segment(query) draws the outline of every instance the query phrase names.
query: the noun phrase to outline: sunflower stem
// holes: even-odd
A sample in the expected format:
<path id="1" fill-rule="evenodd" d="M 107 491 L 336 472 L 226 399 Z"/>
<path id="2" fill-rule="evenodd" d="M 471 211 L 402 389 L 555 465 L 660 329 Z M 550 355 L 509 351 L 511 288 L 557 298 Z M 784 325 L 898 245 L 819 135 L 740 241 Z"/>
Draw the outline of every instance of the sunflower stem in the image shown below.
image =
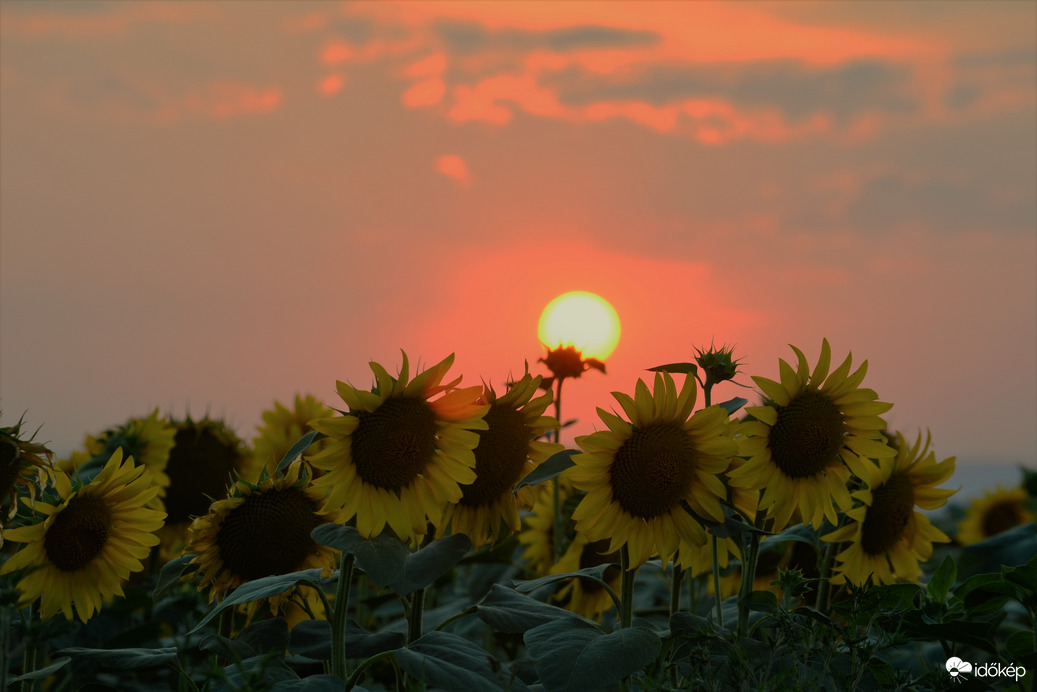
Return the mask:
<path id="1" fill-rule="evenodd" d="M 552 549 L 554 561 L 556 564 L 562 556 L 563 519 L 562 514 L 559 480 L 557 476 L 552 479 L 553 499 L 553 510 L 554 518 L 552 536 Z M 558 377 L 554 402 L 555 417 L 559 427 L 555 429 L 555 442 L 561 445 L 561 401 L 563 377 Z"/>
<path id="2" fill-rule="evenodd" d="M 673 568 L 670 595 L 669 613 L 670 617 L 681 610 L 681 596 L 684 574 L 683 568 L 677 564 L 675 555 L 673 564 Z"/>
<path id="3" fill-rule="evenodd" d="M 220 614 L 218 622 L 218 634 L 222 637 L 230 639 L 233 633 L 233 622 L 234 608 L 225 608 Z"/>
<path id="4" fill-rule="evenodd" d="M 834 543 L 828 543 L 823 552 L 822 559 L 819 571 L 820 579 L 817 596 L 816 608 L 820 612 L 827 615 L 828 614 L 831 589 L 831 585 L 830 581 L 836 548 L 838 544 Z"/>
<path id="5" fill-rule="evenodd" d="M 622 576 L 621 583 L 621 594 L 620 629 L 630 628 L 632 622 L 634 580 L 636 572 L 636 568 L 630 569 L 630 559 L 628 546 L 625 544 L 621 547 L 620 554 Z"/>
<path id="6" fill-rule="evenodd" d="M 331 672 L 343 680 L 347 679 L 345 638 L 350 591 L 355 555 L 349 554 L 342 557 L 335 599 L 331 613 L 332 658 L 331 663 Z"/>
<path id="7" fill-rule="evenodd" d="M 406 643 L 411 644 L 422 636 L 422 621 L 425 597 L 425 589 L 423 588 L 412 592 L 410 599 L 411 606 Z"/>
<path id="8" fill-rule="evenodd" d="M 715 535 L 711 535 L 712 555 L 712 572 L 714 591 L 715 605 L 718 627 L 723 628 L 724 626 L 722 603 L 722 596 L 720 586 L 719 564 L 718 553 L 718 540 Z"/>
<path id="9" fill-rule="evenodd" d="M 749 605 L 754 584 L 760 547 L 760 535 L 754 531 L 749 538 L 749 544 L 743 562 L 743 569 L 741 586 L 737 601 L 738 611 L 738 634 L 740 638 L 746 636 L 748 631 L 749 611 Z M 754 524 L 758 529 L 761 521 L 761 514 L 758 512 Z"/>
<path id="10" fill-rule="evenodd" d="M 10 624 L 11 619 L 10 614 L 10 608 L 7 604 L 0 607 L 0 690 L 7 690 L 7 671 L 9 666 Z"/>
<path id="11" fill-rule="evenodd" d="M 395 649 L 376 654 L 362 661 L 351 674 L 345 684 L 344 689 L 347 692 L 355 687 L 359 682 L 362 675 L 366 669 L 378 661 L 395 656 L 396 651 Z"/>
<path id="12" fill-rule="evenodd" d="M 36 671 L 44 661 L 46 652 L 39 636 L 39 628 L 35 626 L 34 619 L 36 614 L 35 603 L 26 607 L 27 639 L 23 665 L 23 675 L 27 675 Z M 21 688 L 23 692 L 34 692 L 41 689 L 42 679 L 23 680 Z"/>

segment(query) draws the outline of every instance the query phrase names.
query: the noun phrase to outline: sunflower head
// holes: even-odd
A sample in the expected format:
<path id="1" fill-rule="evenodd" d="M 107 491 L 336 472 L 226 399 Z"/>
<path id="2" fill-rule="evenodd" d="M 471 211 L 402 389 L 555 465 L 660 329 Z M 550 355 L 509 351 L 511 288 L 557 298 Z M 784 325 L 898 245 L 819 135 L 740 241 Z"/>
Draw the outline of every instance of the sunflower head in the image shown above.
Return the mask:
<path id="1" fill-rule="evenodd" d="M 609 429 L 576 439 L 584 453 L 573 456 L 575 466 L 569 475 L 574 485 L 587 493 L 573 514 L 578 529 L 591 541 L 610 538 L 609 553 L 625 543 L 629 546 L 632 566 L 638 566 L 656 554 L 668 559 L 677 548 L 682 537 L 693 537 L 697 524 L 683 505 L 688 504 L 697 514 L 723 522 L 722 499 L 726 499 L 727 489 L 721 479 L 737 449 L 727 411 L 715 405 L 692 414 L 695 398 L 695 380 L 687 376 L 679 393 L 670 373 L 656 373 L 653 391 L 640 379 L 633 398 L 617 391 L 614 395 L 628 419 L 599 409 L 598 413 Z"/>
<path id="2" fill-rule="evenodd" d="M 168 457 L 167 472 L 170 481 L 164 499 L 170 525 L 189 522 L 192 518 L 206 513 L 213 498 L 219 499 L 225 497 L 228 486 L 233 484 L 239 476 L 249 476 L 251 459 L 240 439 L 224 422 L 206 417 L 194 422 L 189 415 L 185 420 L 172 423 L 175 429 L 174 444 Z"/>
<path id="3" fill-rule="evenodd" d="M 541 377 L 533 377 L 527 373 L 521 379 L 513 383 L 505 394 L 498 397 L 492 387 L 485 387 L 483 400 L 489 407 L 484 417 L 487 429 L 477 431 L 479 442 L 474 451 L 476 477 L 473 483 L 461 485 L 462 497 L 458 502 L 447 506 L 437 534 L 441 536 L 449 523 L 454 533 L 465 533 L 471 537 L 474 549 L 495 541 L 503 529 L 518 531 L 520 526 L 517 504 L 530 508 L 535 498 L 535 490 L 528 485 L 513 493 L 513 489 L 519 480 L 552 454 L 563 449 L 561 444 L 539 441 L 549 430 L 557 429 L 557 419 L 543 415 L 553 396 L 549 392 L 531 401 L 541 382 Z"/>
<path id="4" fill-rule="evenodd" d="M 868 369 L 866 361 L 851 373 L 852 354 L 830 373 L 831 349 L 825 338 L 819 359 L 812 371 L 802 351 L 792 346 L 799 362 L 796 370 L 783 360 L 779 360 L 780 382 L 761 377 L 752 377 L 765 396 L 763 405 L 745 409 L 755 419 L 741 423 L 740 454 L 750 460 L 729 473 L 733 486 L 763 491 L 759 505 L 773 521 L 773 530 L 784 529 L 795 510 L 799 509 L 805 521 L 818 528 L 824 519 L 837 524 L 836 508 L 847 509 L 852 505 L 848 488 L 851 471 L 865 473 L 867 466 L 875 466 L 869 459 L 892 458 L 896 452 L 885 443 L 881 433 L 886 425 L 879 415 L 891 409 L 892 404 L 878 401 L 874 390 L 859 388 Z"/>
<path id="5" fill-rule="evenodd" d="M 393 378 L 379 363 L 370 363 L 377 384 L 368 392 L 339 381 L 337 391 L 350 410 L 344 415 L 313 420 L 310 425 L 330 438 L 325 449 L 308 459 L 323 474 L 313 484 L 328 493 L 327 508 L 342 510 L 344 522 L 356 517 L 356 528 L 366 539 L 380 534 L 388 525 L 400 539 L 411 541 L 426 534 L 428 523 L 440 525 L 446 505 L 462 500 L 461 485 L 476 481 L 474 449 L 479 442 L 477 431 L 489 428 L 483 418 L 489 406 L 481 401 L 482 387 L 457 388 L 461 378 L 443 382 L 453 361 L 452 355 L 411 378 L 406 352 L 398 376 Z"/>
<path id="6" fill-rule="evenodd" d="M 998 487 L 985 493 L 971 502 L 958 528 L 957 539 L 962 545 L 972 545 L 997 535 L 1013 527 L 1033 522 L 1037 517 L 1027 508 L 1028 494 L 1022 487 L 1009 489 L 1002 487 Z"/>
<path id="7" fill-rule="evenodd" d="M 17 496 L 20 489 L 28 494 L 31 500 L 35 499 L 38 479 L 40 472 L 49 472 L 53 466 L 54 453 L 43 444 L 33 442 L 35 434 L 28 435 L 23 431 L 24 417 L 14 425 L 0 427 L 0 547 L 3 543 L 3 526 L 5 521 L 14 517 L 17 511 Z"/>
<path id="8" fill-rule="evenodd" d="M 185 551 L 196 554 L 191 563 L 198 565 L 199 588 L 209 594 L 209 601 L 222 600 L 227 593 L 246 582 L 268 576 L 289 573 L 311 568 L 321 568 L 329 574 L 334 565 L 334 551 L 318 544 L 309 536 L 315 527 L 336 520 L 337 513 L 321 511 L 323 492 L 307 486 L 309 478 L 300 474 L 301 464 L 297 462 L 290 465 L 282 477 L 266 479 L 255 485 L 241 479 L 231 487 L 224 498 L 213 503 L 206 514 L 195 519 L 190 527 Z M 283 594 L 270 600 L 271 610 L 277 614 L 292 595 Z M 249 618 L 255 614 L 258 603 L 248 605 Z"/>
<path id="9" fill-rule="evenodd" d="M 332 416 L 335 412 L 311 395 L 302 396 L 296 395 L 291 409 L 276 401 L 273 408 L 262 412 L 263 425 L 257 427 L 257 433 L 252 442 L 257 470 L 265 468 L 268 475 L 273 476 L 278 465 L 285 455 L 303 435 L 312 431 L 309 422 L 315 419 Z M 303 454 L 312 455 L 322 450 L 327 445 L 323 439 L 309 446 Z"/>
<path id="10" fill-rule="evenodd" d="M 931 439 L 928 434 L 923 445 L 920 433 L 913 445 L 908 445 L 898 432 L 896 457 L 882 457 L 877 464 L 863 465 L 860 477 L 867 487 L 852 494 L 858 505 L 846 512 L 850 522 L 821 538 L 829 542 L 849 542 L 849 546 L 836 557 L 840 562 L 833 583 L 848 581 L 856 585 L 863 585 L 869 582 L 887 584 L 900 580 L 916 581 L 920 573 L 919 563 L 928 560 L 932 553 L 934 542 L 946 542 L 950 539 L 930 523 L 926 516 L 916 511 L 916 507 L 929 510 L 941 507 L 956 490 L 935 488 L 948 480 L 954 471 L 955 461 L 954 456 L 938 462 L 930 449 Z"/>
<path id="11" fill-rule="evenodd" d="M 69 477 L 59 470 L 54 473 L 54 502 L 37 501 L 35 508 L 44 518 L 39 523 L 5 531 L 7 539 L 26 544 L 0 568 L 0 574 L 29 568 L 18 584 L 23 604 L 41 599 L 40 613 L 45 619 L 62 612 L 68 620 L 73 619 L 73 611 L 84 623 L 115 595 L 122 595 L 121 585 L 131 573 L 143 569 L 142 561 L 159 540 L 153 533 L 162 525 L 164 513 L 154 508 L 153 501 L 160 490 L 144 466 L 135 466 L 131 458 L 123 459 L 122 450 L 117 449 L 97 475 L 87 484 L 74 487 Z"/>

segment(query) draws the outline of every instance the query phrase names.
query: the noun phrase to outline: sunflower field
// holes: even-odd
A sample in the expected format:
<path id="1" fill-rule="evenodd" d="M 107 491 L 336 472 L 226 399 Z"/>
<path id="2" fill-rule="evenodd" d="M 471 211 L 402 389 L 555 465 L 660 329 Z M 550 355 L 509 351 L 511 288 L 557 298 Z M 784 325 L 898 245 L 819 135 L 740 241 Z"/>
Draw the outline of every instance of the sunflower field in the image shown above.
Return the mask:
<path id="1" fill-rule="evenodd" d="M 834 359 L 827 339 L 812 365 L 796 346 L 771 377 L 753 375 L 753 399 L 715 396 L 742 374 L 731 347 L 698 349 L 690 361 L 655 366 L 634 388 L 600 404 L 595 432 L 575 438 L 575 450 L 560 445 L 562 385 L 606 367 L 571 347 L 550 350 L 540 361 L 548 375 L 524 374 L 500 388 L 461 385 L 450 357 L 421 370 L 404 353 L 395 373 L 375 362 L 369 388 L 337 382 L 338 400 L 325 403 L 306 395 L 266 411 L 252 441 L 244 441 L 218 419 L 162 416 L 158 410 L 86 437 L 81 449 L 59 460 L 23 420 L 0 427 L 0 690 L 338 691 L 495 690 L 565 692 L 616 690 L 1037 690 L 1037 472 L 1021 468 L 1018 487 L 993 489 L 970 504 L 954 500 L 955 457 L 938 458 L 928 432 L 888 431 L 883 416 L 893 406 L 864 385 L 868 364 Z"/>

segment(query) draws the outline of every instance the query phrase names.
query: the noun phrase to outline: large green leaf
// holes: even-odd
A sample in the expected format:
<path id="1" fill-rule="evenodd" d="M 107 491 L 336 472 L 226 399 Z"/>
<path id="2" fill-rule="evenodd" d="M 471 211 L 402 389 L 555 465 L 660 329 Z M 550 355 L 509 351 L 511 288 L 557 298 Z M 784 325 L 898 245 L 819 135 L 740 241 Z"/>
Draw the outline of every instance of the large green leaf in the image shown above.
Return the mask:
<path id="1" fill-rule="evenodd" d="M 428 633 L 407 647 L 397 651 L 395 658 L 399 667 L 425 687 L 466 692 L 495 690 L 521 692 L 528 689 L 522 681 L 502 670 L 502 664 L 482 648 L 462 637 L 446 632 L 439 631 Z"/>
<path id="2" fill-rule="evenodd" d="M 472 545 L 469 537 L 462 534 L 455 534 L 434 541 L 414 553 L 407 555 L 401 572 L 388 585 L 399 594 L 404 595 L 428 586 L 454 566 L 470 551 Z"/>
<path id="3" fill-rule="evenodd" d="M 177 647 L 145 648 L 99 649 L 73 647 L 60 650 L 54 654 L 68 656 L 74 659 L 84 658 L 92 664 L 102 667 L 127 670 L 162 667 L 177 657 Z"/>
<path id="4" fill-rule="evenodd" d="M 536 468 L 521 479 L 513 489 L 517 490 L 528 485 L 538 485 L 559 475 L 565 470 L 574 466 L 572 456 L 579 453 L 579 450 L 567 449 L 558 452 L 539 464 Z"/>
<path id="5" fill-rule="evenodd" d="M 521 593 L 530 593 L 542 587 L 556 582 L 568 580 L 574 578 L 579 578 L 595 582 L 600 585 L 608 587 L 604 577 L 606 571 L 619 567 L 616 563 L 607 563 L 582 569 L 575 572 L 554 574 L 531 580 L 517 581 L 513 582 L 515 589 Z"/>
<path id="6" fill-rule="evenodd" d="M 671 363 L 648 368 L 648 371 L 657 372 L 666 372 L 672 374 L 676 374 L 697 375 L 697 367 L 694 363 L 684 362 L 678 363 Z"/>
<path id="7" fill-rule="evenodd" d="M 542 602 L 499 584 L 494 584 L 487 595 L 477 606 L 477 616 L 495 631 L 513 633 L 523 633 L 534 627 L 559 619 L 568 619 L 573 618 L 589 621 L 567 610 Z"/>
<path id="8" fill-rule="evenodd" d="M 188 565 L 196 556 L 192 554 L 180 556 L 169 561 L 161 568 L 156 585 L 153 592 L 153 597 L 156 601 L 175 584 L 179 581 L 185 571 L 188 571 Z M 197 566 L 192 566 L 192 571 Z"/>
<path id="9" fill-rule="evenodd" d="M 365 630 L 353 619 L 348 619 L 344 640 L 347 657 L 361 659 L 402 647 L 405 643 L 405 636 L 401 632 L 391 631 L 369 632 Z M 291 631 L 291 637 L 288 649 L 294 654 L 317 660 L 331 660 L 331 635 L 330 624 L 325 620 L 307 620 L 297 624 Z"/>
<path id="10" fill-rule="evenodd" d="M 49 665 L 34 671 L 16 677 L 8 678 L 7 683 L 13 683 L 47 678 L 58 671 L 71 661 L 71 657 L 65 656 L 54 659 Z"/>
<path id="11" fill-rule="evenodd" d="M 269 692 L 341 692 L 344 688 L 344 681 L 336 675 L 326 674 L 315 674 L 299 680 L 285 680 L 278 682 L 271 688 Z M 354 692 L 362 688 L 353 687 Z"/>
<path id="12" fill-rule="evenodd" d="M 379 588 L 383 588 L 399 576 L 403 569 L 410 552 L 406 545 L 390 533 L 382 533 L 370 539 L 364 539 L 354 527 L 335 524 L 325 524 L 315 528 L 310 534 L 317 543 L 336 549 L 347 555 L 354 555 L 358 567 L 367 574 Z"/>
<path id="13" fill-rule="evenodd" d="M 1000 572 L 1003 566 L 1013 567 L 1025 564 L 1037 554 L 1037 524 L 1031 523 L 1015 527 L 983 541 L 966 547 L 962 550 L 958 560 L 958 575 L 969 575 L 988 572 Z"/>
<path id="14" fill-rule="evenodd" d="M 286 453 L 278 465 L 278 470 L 284 470 L 312 444 L 316 441 L 328 436 L 324 434 L 316 431 L 312 431 L 302 436 Z"/>
<path id="15" fill-rule="evenodd" d="M 316 568 L 280 575 L 274 575 L 247 582 L 236 589 L 203 618 L 188 634 L 193 634 L 199 631 L 221 612 L 227 608 L 281 594 L 299 584 L 308 584 L 318 588 L 322 588 L 335 582 L 338 576 L 324 579 L 321 575 L 321 569 Z"/>
<path id="16" fill-rule="evenodd" d="M 747 403 L 748 403 L 748 399 L 741 397 L 735 397 L 727 401 L 717 404 L 727 411 L 729 415 L 733 415 Z"/>
<path id="17" fill-rule="evenodd" d="M 524 640 L 547 692 L 599 692 L 620 687 L 620 681 L 655 661 L 661 648 L 661 640 L 656 633 L 646 628 L 632 627 L 605 634 L 595 626 L 578 620 L 555 620 L 525 632 Z"/>

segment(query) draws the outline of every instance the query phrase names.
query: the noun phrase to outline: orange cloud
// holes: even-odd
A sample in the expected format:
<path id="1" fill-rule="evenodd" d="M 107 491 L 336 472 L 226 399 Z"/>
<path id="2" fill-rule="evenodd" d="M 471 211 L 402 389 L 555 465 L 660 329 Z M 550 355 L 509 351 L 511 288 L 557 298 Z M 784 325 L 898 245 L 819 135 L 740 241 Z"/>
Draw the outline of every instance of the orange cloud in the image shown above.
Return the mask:
<path id="1" fill-rule="evenodd" d="M 410 108 L 415 108 L 434 105 L 441 102 L 446 92 L 446 86 L 442 79 L 438 77 L 430 77 L 415 84 L 405 91 L 402 97 L 403 104 Z"/>
<path id="2" fill-rule="evenodd" d="M 345 79 L 343 75 L 339 73 L 333 73 L 324 77 L 318 84 L 318 91 L 325 96 L 330 96 L 339 92 L 343 87 L 345 83 Z"/>
<path id="3" fill-rule="evenodd" d="M 236 116 L 265 113 L 277 109 L 281 104 L 283 96 L 280 88 L 275 86 L 263 88 L 257 88 L 231 82 L 222 81 L 210 84 L 203 91 L 192 94 L 186 99 L 185 111 L 219 119 L 224 119 Z"/>
<path id="4" fill-rule="evenodd" d="M 443 155 L 438 158 L 436 162 L 436 168 L 439 173 L 456 181 L 460 184 L 465 186 L 470 184 L 470 175 L 467 165 L 463 159 L 456 155 Z"/>

